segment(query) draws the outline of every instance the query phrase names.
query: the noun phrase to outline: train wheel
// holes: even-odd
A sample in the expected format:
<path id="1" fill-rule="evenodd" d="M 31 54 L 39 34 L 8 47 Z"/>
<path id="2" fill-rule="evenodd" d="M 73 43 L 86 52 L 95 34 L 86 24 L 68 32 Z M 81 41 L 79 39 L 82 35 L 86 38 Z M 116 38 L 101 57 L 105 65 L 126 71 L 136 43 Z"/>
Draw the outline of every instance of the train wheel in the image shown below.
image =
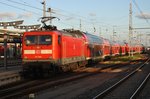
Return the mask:
<path id="1" fill-rule="evenodd" d="M 83 62 L 78 62 L 78 68 L 83 67 L 84 67 L 89 63 L 86 61 L 81 61 Z"/>
<path id="2" fill-rule="evenodd" d="M 69 65 L 71 72 L 72 70 L 76 70 L 78 67 L 78 63 L 73 63 L 69 64 Z"/>
<path id="3" fill-rule="evenodd" d="M 55 64 L 52 64 L 51 67 L 52 73 L 55 74 L 61 73 L 62 71 L 61 67 Z"/>
<path id="4" fill-rule="evenodd" d="M 67 65 L 63 65 L 60 67 L 63 73 L 64 72 L 70 71 L 70 67 Z"/>

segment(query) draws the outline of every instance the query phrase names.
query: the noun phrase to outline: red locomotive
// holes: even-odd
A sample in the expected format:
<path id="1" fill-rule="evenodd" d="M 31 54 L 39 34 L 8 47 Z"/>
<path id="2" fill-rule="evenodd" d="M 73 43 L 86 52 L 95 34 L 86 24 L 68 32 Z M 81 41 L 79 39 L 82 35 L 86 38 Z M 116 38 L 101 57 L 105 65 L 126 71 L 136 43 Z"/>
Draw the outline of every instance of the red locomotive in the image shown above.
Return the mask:
<path id="1" fill-rule="evenodd" d="M 23 37 L 22 46 L 22 56 L 24 64 L 23 65 L 23 69 L 29 71 L 29 69 L 36 69 L 44 71 L 50 70 L 49 71 L 57 71 L 62 69 L 65 71 L 69 69 L 78 68 L 75 66 L 81 66 L 86 65 L 86 50 L 87 48 L 85 35 L 80 32 L 73 32 L 75 33 L 65 31 L 53 30 L 49 31 L 40 31 L 28 32 L 24 33 Z"/>

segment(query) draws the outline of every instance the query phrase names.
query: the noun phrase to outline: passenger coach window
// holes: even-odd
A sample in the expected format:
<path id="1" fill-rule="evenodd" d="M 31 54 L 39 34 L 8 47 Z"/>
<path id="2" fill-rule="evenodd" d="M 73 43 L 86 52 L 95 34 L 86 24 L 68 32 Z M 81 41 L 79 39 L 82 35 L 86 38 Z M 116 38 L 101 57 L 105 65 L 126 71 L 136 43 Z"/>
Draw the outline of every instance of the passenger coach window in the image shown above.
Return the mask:
<path id="1" fill-rule="evenodd" d="M 52 43 L 52 36 L 50 35 L 42 35 L 40 36 L 39 37 L 39 42 L 37 43 L 44 45 L 44 44 L 47 45 L 51 45 Z"/>

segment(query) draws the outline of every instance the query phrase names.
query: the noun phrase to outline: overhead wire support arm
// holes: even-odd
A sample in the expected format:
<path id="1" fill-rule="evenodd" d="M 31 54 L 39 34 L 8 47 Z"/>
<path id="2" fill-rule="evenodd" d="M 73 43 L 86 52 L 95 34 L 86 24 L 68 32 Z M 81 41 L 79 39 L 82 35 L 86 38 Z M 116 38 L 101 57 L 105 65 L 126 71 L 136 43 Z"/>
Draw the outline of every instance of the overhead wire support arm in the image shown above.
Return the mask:
<path id="1" fill-rule="evenodd" d="M 133 0 L 133 2 L 143 17 L 149 25 L 150 25 L 150 24 L 147 18 L 143 13 L 143 12 L 138 5 L 135 0 Z"/>
<path id="2" fill-rule="evenodd" d="M 147 28 L 132 28 L 135 29 L 150 29 L 150 27 L 145 27 Z"/>

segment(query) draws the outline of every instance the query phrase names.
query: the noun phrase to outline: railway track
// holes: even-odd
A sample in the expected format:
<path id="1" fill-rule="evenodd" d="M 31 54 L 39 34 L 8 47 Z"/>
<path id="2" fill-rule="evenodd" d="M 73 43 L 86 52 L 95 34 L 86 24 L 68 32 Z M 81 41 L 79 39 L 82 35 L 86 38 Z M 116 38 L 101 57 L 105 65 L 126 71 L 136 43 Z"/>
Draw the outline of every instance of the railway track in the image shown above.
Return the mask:
<path id="1" fill-rule="evenodd" d="M 94 97 L 92 98 L 95 99 L 105 99 L 116 98 L 120 98 L 135 99 L 144 86 L 145 84 L 148 80 L 150 76 L 150 70 L 148 66 L 148 62 L 150 61 L 150 57 L 145 63 L 141 65 L 132 72 L 126 76 L 124 77 L 120 80 L 108 88 L 107 88 L 103 91 L 98 94 Z"/>
<path id="2" fill-rule="evenodd" d="M 0 86 L 1 86 L 15 82 L 21 80 L 21 77 L 18 71 L 11 71 L 9 72 L 10 71 L 3 73 L 0 74 Z"/>
<path id="3" fill-rule="evenodd" d="M 66 83 L 72 81 L 86 77 L 98 74 L 102 71 L 100 70 L 109 69 L 107 68 L 115 69 L 119 67 L 124 67 L 121 65 L 122 66 L 118 65 L 114 65 L 112 66 L 108 66 L 101 68 L 100 68 L 95 71 L 94 72 L 96 73 L 91 72 L 93 73 L 88 72 L 90 73 L 83 73 L 76 75 L 78 74 L 72 75 L 74 76 L 64 77 L 64 76 L 49 80 L 36 81 L 31 83 L 30 82 L 27 84 L 24 83 L 20 85 L 21 84 L 13 86 L 8 88 L 6 88 L 2 90 L 0 90 L 0 95 L 2 99 L 13 97 L 18 97 L 26 95 L 32 93 L 34 93 L 41 90 L 55 86 Z"/>
<path id="4" fill-rule="evenodd" d="M 145 78 L 138 88 L 137 89 L 130 98 L 130 99 L 134 99 L 138 97 L 139 95 L 139 94 L 145 86 L 148 81 L 150 77 L 150 72 Z"/>
<path id="5" fill-rule="evenodd" d="M 20 74 L 21 70 L 21 61 L 22 63 L 21 59 L 20 59 L 16 60 L 18 59 L 14 60 L 16 59 L 8 60 L 7 63 L 7 69 L 4 67 L 2 66 L 4 65 L 3 60 L 0 59 L 0 86 L 2 86 L 7 84 L 7 85 L 21 80 L 22 78 Z"/>
<path id="6" fill-rule="evenodd" d="M 22 59 L 8 59 L 7 62 L 7 67 L 18 66 L 20 66 L 22 63 Z M 2 59 L 0 59 L 0 67 L 1 69 L 4 65 L 4 60 Z"/>
<path id="7" fill-rule="evenodd" d="M 16 83 L 21 82 L 23 81 L 19 81 L 22 79 L 20 73 L 19 74 L 20 70 L 16 70 L 14 71 L 8 71 L 5 73 L 0 74 L 0 86 L 6 85 L 9 86 L 8 84 L 12 85 L 11 84 L 11 83 L 15 83 L 16 81 Z M 103 69 L 110 68 L 113 66 L 111 65 L 107 65 L 109 66 L 105 66 L 100 69 Z M 114 70 L 115 68 L 116 66 L 117 68 L 117 65 L 113 65 Z M 16 61 L 12 60 L 13 61 L 9 63 L 13 63 L 14 61 L 14 64 L 17 60 Z M 12 67 L 10 66 L 9 68 L 14 68 L 14 66 Z M 18 60 L 19 62 L 22 60 Z M 17 67 L 16 67 L 17 69 L 19 68 Z M 2 68 L 1 67 L 1 69 L 2 69 Z"/>

